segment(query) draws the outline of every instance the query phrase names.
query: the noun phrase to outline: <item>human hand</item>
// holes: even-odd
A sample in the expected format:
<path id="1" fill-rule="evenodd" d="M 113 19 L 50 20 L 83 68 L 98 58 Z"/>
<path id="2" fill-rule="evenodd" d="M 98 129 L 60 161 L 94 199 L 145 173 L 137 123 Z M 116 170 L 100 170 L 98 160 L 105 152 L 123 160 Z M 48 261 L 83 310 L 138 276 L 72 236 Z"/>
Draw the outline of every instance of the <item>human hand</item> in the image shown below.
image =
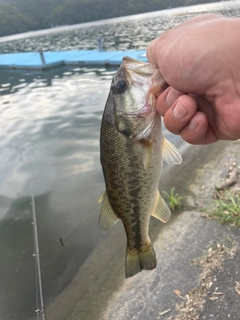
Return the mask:
<path id="1" fill-rule="evenodd" d="M 164 122 L 167 129 L 174 134 L 180 134 L 185 141 L 194 144 L 207 144 L 220 140 L 235 140 L 240 138 L 240 64 L 239 60 L 240 50 L 239 32 L 240 28 L 240 18 L 229 18 L 216 15 L 206 15 L 191 19 L 173 29 L 166 32 L 148 44 L 147 53 L 148 60 L 157 66 L 170 87 L 160 94 L 157 100 L 157 109 L 164 118 Z"/>

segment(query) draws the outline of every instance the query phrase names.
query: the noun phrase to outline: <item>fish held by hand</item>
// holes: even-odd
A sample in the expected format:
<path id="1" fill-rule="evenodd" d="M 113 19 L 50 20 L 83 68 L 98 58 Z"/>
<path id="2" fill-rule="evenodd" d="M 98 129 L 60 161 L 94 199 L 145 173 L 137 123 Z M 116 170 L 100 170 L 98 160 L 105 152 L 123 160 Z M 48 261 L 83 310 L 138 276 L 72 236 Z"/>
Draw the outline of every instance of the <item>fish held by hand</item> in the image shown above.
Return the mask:
<path id="1" fill-rule="evenodd" d="M 125 276 L 128 278 L 143 270 L 150 270 L 155 268 L 157 264 L 156 256 L 148 234 L 149 224 L 151 215 L 165 223 L 169 220 L 171 213 L 167 205 L 159 193 L 158 188 L 162 167 L 162 161 L 178 165 L 182 160 L 176 148 L 162 136 L 161 117 L 156 108 L 156 97 L 168 86 L 159 71 L 152 64 L 138 61 L 128 57 L 124 57 L 121 65 L 113 77 L 110 91 L 102 118 L 100 137 L 100 158 L 106 186 L 106 190 L 102 196 L 103 202 L 100 215 L 99 226 L 101 230 L 106 231 L 120 219 L 123 224 L 127 238 L 127 243 L 125 265 Z"/>

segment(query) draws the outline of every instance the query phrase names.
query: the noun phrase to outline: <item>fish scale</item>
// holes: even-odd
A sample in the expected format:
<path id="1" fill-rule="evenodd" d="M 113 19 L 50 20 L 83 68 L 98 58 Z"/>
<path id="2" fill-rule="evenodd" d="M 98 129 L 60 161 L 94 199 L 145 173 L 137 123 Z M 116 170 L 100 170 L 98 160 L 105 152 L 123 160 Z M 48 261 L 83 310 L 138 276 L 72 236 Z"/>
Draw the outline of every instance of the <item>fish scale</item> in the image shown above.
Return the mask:
<path id="1" fill-rule="evenodd" d="M 140 146 L 122 135 L 107 123 L 106 125 L 103 125 L 102 136 L 107 138 L 102 143 L 104 158 L 102 165 L 105 169 L 106 181 L 107 179 L 106 189 L 109 200 L 118 218 L 119 218 L 123 221 L 125 228 L 129 234 L 129 243 L 135 243 L 135 233 L 134 235 L 130 232 L 132 224 L 128 222 L 130 220 L 135 222 L 138 217 L 131 209 L 130 213 L 128 209 L 133 207 L 139 209 L 139 216 L 146 217 L 142 214 L 152 205 L 152 195 L 148 201 L 145 195 L 149 194 L 148 189 L 151 189 L 152 184 L 151 177 L 149 179 L 145 179 L 145 185 L 143 189 L 141 182 L 143 178 L 142 176 L 145 175 L 149 176 L 154 166 L 150 167 L 147 173 L 143 167 L 141 159 L 139 159 L 139 153 L 141 153 L 141 146 Z M 136 192 L 136 185 L 141 190 L 142 196 Z M 124 215 L 123 212 L 128 212 L 128 215 Z M 156 182 L 158 185 L 158 177 Z M 141 167 L 141 172 L 138 168 Z M 143 202 L 143 197 L 146 200 Z"/>

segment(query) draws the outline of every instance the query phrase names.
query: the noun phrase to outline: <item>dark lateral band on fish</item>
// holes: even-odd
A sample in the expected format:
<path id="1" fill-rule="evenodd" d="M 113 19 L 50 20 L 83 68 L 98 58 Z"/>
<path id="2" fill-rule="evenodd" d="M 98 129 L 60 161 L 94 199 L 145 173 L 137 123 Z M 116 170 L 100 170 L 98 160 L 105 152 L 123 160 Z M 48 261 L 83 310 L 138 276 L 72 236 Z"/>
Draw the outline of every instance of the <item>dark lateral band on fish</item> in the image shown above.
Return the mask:
<path id="1" fill-rule="evenodd" d="M 100 158 L 106 186 L 106 190 L 101 198 L 103 201 L 99 221 L 100 230 L 106 231 L 120 219 L 123 224 L 127 238 L 127 243 L 125 263 L 125 277 L 130 277 L 143 270 L 153 270 L 157 264 L 156 256 L 148 234 L 149 224 L 151 215 L 163 222 L 167 222 L 170 218 L 171 214 L 170 210 L 158 191 L 163 161 L 174 164 L 179 164 L 182 160 L 176 148 L 162 136 L 161 117 L 156 109 L 156 96 L 168 86 L 159 71 L 151 64 L 124 57 L 121 65 L 113 77 L 109 94 L 102 118 L 100 137 Z"/>

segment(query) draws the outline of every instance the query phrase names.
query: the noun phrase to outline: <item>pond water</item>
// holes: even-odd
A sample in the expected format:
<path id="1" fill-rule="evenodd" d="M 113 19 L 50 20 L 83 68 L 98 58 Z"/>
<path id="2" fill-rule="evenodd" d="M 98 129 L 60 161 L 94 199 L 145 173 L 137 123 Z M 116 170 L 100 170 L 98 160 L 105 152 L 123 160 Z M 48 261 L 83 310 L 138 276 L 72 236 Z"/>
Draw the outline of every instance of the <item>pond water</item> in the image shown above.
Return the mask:
<path id="1" fill-rule="evenodd" d="M 99 132 L 102 113 L 108 95 L 111 79 L 116 69 L 94 68 L 76 68 L 63 67 L 44 72 L 14 71 L 0 71 L 0 130 L 1 134 L 0 147 L 0 274 L 0 319 L 8 320 L 24 320 L 37 318 L 34 312 L 38 307 L 35 261 L 32 256 L 34 252 L 31 194 L 34 194 L 37 218 L 45 305 L 49 319 L 97 319 L 98 312 L 91 297 L 103 291 L 105 286 L 99 283 L 106 281 L 110 258 L 117 254 L 111 241 L 115 230 L 103 235 L 98 229 L 99 205 L 98 200 L 104 188 L 104 183 L 99 160 Z M 161 33 L 189 18 L 204 13 L 213 12 L 231 16 L 239 16 L 240 6 L 236 1 L 231 1 L 184 8 L 180 8 L 85 24 L 39 31 L 0 39 L 0 53 L 44 50 L 52 50 L 97 49 L 97 39 L 101 38 L 104 50 L 145 49 L 148 43 Z M 83 286 L 65 298 L 64 292 L 80 272 Z M 184 144 L 179 137 L 173 136 L 164 130 L 164 134 L 181 149 Z M 71 300 L 72 310 L 80 299 L 83 307 L 70 315 L 65 315 Z M 60 294 L 65 302 L 66 306 L 59 306 L 57 302 Z M 91 314 L 86 318 L 83 310 L 91 310 Z M 124 262 L 124 248 L 120 253 Z M 121 275 L 116 275 L 123 280 L 124 269 Z M 98 249 L 101 260 L 97 255 Z"/>

